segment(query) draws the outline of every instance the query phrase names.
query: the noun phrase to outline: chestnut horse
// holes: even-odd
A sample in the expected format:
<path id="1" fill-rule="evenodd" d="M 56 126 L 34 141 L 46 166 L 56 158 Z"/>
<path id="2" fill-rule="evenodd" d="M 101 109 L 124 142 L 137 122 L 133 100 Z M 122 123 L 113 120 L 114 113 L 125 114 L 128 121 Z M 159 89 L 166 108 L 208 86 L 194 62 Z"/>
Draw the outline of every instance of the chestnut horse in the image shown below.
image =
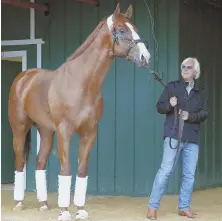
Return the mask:
<path id="1" fill-rule="evenodd" d="M 77 207 L 76 219 L 83 219 L 88 217 L 88 212 L 84 209 L 87 187 L 88 177 L 87 173 L 88 169 L 88 159 L 95 140 L 97 135 L 97 125 L 101 118 L 103 111 L 103 100 L 101 92 L 101 88 L 105 77 L 115 55 L 124 58 L 140 66 L 148 66 L 150 57 L 150 54 L 146 46 L 137 33 L 137 29 L 132 23 L 130 19 L 132 15 L 132 6 L 130 6 L 124 14 L 120 12 L 119 3 L 113 14 L 106 19 L 102 20 L 91 34 L 72 56 L 56 70 L 34 69 L 27 70 L 19 74 L 14 81 L 11 87 L 9 98 L 9 119 L 13 134 L 13 144 L 16 160 L 16 164 L 14 194 L 14 199 L 16 203 L 15 209 L 21 209 L 23 205 L 24 195 L 24 174 L 23 169 L 27 159 L 29 146 L 27 142 L 28 133 L 31 127 L 35 126 L 39 132 L 41 140 L 39 153 L 37 154 L 35 176 L 37 196 L 40 203 L 40 210 L 48 210 L 47 200 L 46 167 L 47 161 L 53 145 L 53 136 L 56 131 L 58 135 L 58 149 L 60 161 L 60 173 L 58 176 L 58 205 L 61 210 L 57 220 L 71 220 L 71 215 L 68 210 L 70 203 L 71 173 L 69 155 L 70 140 L 76 132 L 79 136 L 78 171 L 76 177 L 74 197 L 74 203 Z"/>

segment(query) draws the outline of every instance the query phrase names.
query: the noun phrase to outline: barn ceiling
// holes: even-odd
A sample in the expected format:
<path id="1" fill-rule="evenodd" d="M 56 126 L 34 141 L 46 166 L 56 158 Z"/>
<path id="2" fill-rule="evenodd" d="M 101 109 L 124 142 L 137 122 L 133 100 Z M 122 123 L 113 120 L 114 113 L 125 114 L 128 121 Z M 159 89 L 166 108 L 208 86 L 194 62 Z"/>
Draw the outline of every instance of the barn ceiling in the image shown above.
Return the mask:
<path id="1" fill-rule="evenodd" d="M 49 14 L 50 10 L 49 4 L 47 3 L 42 4 L 38 3 L 29 2 L 20 0 L 1 0 L 2 5 L 3 4 L 6 4 L 11 5 L 17 7 L 28 8 L 28 9 L 32 8 L 38 11 L 43 11 L 46 15 Z M 73 0 L 73 1 L 86 3 L 89 4 L 96 6 L 99 6 L 99 0 Z"/>

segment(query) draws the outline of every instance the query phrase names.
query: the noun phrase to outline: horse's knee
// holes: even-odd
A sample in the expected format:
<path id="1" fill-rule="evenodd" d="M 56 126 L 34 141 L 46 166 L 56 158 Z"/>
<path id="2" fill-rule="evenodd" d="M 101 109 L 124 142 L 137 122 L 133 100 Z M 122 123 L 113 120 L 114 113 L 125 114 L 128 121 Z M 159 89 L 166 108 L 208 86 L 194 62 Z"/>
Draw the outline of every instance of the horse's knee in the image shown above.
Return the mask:
<path id="1" fill-rule="evenodd" d="M 24 156 L 18 156 L 17 154 L 15 161 L 15 163 L 16 171 L 21 172 L 23 172 L 24 167 L 25 163 L 25 161 Z"/>
<path id="2" fill-rule="evenodd" d="M 81 177 L 86 177 L 87 176 L 88 168 L 88 164 L 86 163 L 80 163 L 78 169 L 78 176 Z"/>
<path id="3" fill-rule="evenodd" d="M 21 172 L 23 172 L 24 167 L 25 163 L 24 146 L 24 137 L 22 136 L 14 135 L 13 141 L 13 145 L 15 156 L 15 163 L 16 171 Z"/>
<path id="4" fill-rule="evenodd" d="M 19 172 L 23 172 L 25 163 L 16 163 L 16 171 Z"/>
<path id="5" fill-rule="evenodd" d="M 69 176 L 71 172 L 70 166 L 68 161 L 66 161 L 62 163 L 61 166 L 60 171 L 60 175 L 67 176 Z"/>
<path id="6" fill-rule="evenodd" d="M 47 161 L 48 160 L 42 157 L 37 157 L 36 162 L 36 168 L 37 170 L 41 170 L 45 169 Z"/>

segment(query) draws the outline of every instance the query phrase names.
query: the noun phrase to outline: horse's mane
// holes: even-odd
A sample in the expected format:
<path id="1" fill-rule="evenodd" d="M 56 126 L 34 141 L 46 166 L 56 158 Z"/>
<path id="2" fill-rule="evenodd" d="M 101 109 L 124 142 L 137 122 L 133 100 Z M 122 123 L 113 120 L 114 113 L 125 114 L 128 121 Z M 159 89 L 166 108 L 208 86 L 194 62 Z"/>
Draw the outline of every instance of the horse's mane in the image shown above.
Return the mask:
<path id="1" fill-rule="evenodd" d="M 97 36 L 99 32 L 105 23 L 106 22 L 106 18 L 105 18 L 100 21 L 100 22 L 94 30 L 88 37 L 80 46 L 74 53 L 74 54 L 67 58 L 67 62 L 68 61 L 72 60 L 79 56 L 90 46 L 93 41 Z"/>

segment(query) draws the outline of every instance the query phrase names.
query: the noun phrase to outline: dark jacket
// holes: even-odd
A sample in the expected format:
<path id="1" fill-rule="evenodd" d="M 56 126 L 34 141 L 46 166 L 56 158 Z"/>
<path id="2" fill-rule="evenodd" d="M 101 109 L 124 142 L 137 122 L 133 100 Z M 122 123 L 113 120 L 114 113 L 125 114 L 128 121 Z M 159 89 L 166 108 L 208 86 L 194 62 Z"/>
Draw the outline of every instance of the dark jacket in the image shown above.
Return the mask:
<path id="1" fill-rule="evenodd" d="M 199 144 L 200 134 L 200 123 L 204 121 L 208 117 L 207 102 L 207 98 L 204 93 L 203 89 L 198 88 L 196 81 L 193 88 L 188 95 L 186 88 L 187 84 L 184 80 L 180 80 L 174 81 L 168 83 L 167 86 L 168 89 L 165 88 L 156 106 L 157 110 L 160 114 L 166 114 L 166 117 L 164 125 L 164 138 L 168 136 L 173 138 L 178 139 L 178 120 L 175 128 L 175 132 L 173 134 L 174 120 L 174 109 L 171 105 L 169 101 L 171 96 L 168 92 L 170 91 L 173 95 L 177 97 L 177 108 L 189 112 L 189 116 L 188 120 L 184 121 L 184 126 L 181 141 L 185 142 L 185 141 Z"/>

